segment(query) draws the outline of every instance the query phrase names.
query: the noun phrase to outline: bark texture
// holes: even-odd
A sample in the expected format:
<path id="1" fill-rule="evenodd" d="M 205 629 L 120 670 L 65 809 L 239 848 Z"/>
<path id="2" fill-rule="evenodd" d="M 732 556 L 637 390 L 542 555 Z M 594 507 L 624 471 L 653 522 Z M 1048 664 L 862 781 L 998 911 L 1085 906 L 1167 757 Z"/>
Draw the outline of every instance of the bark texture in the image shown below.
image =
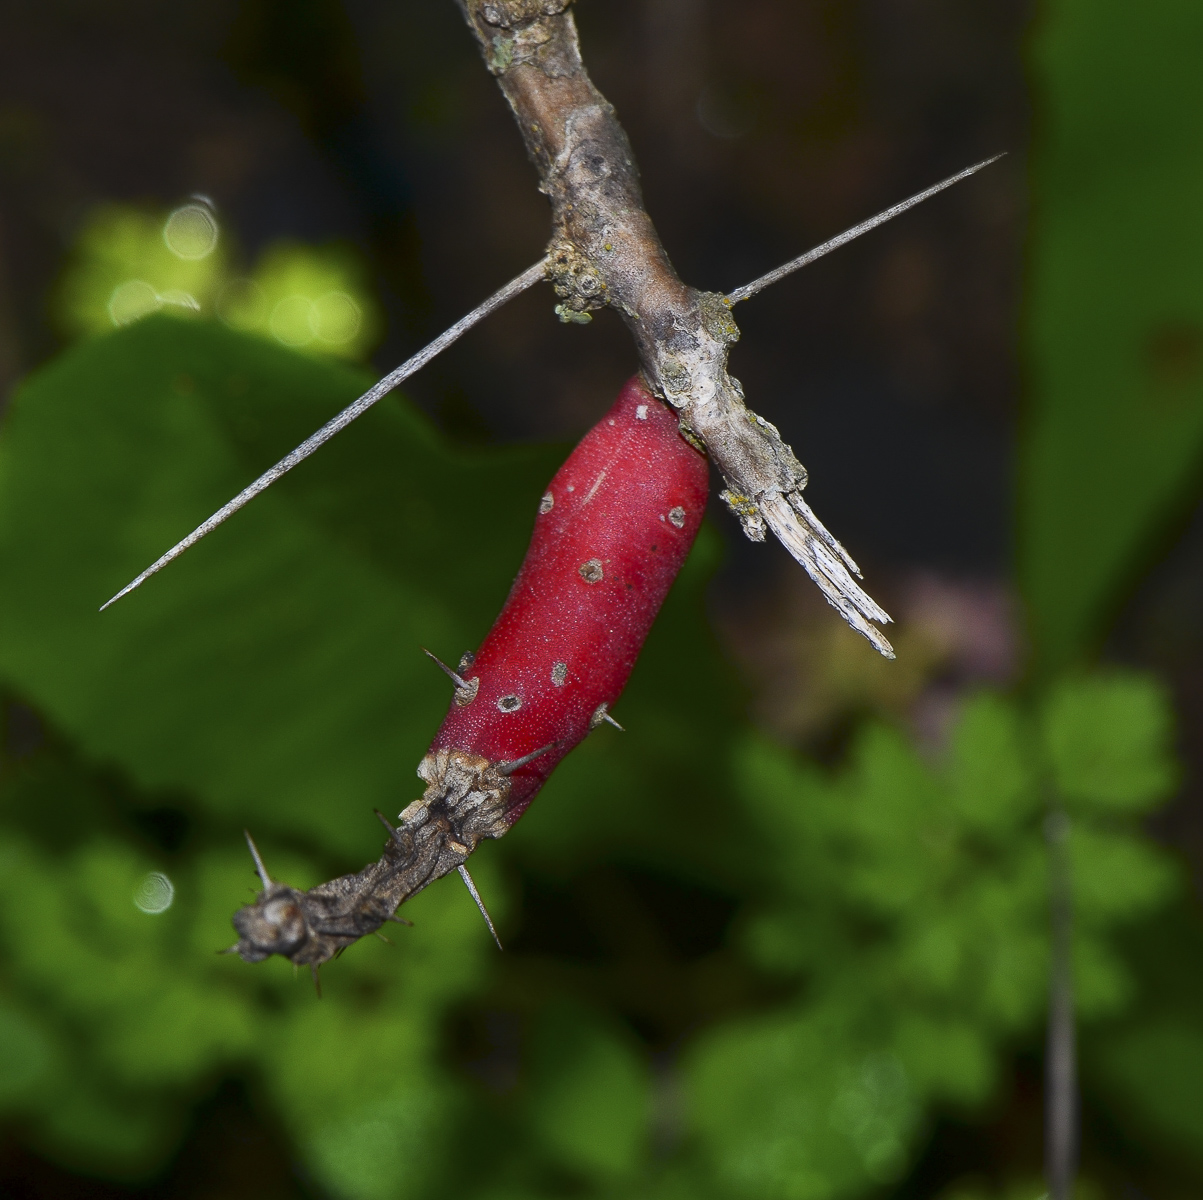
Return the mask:
<path id="1" fill-rule="evenodd" d="M 261 962 L 275 953 L 315 969 L 367 934 L 376 932 L 406 899 L 463 864 L 482 839 L 501 837 L 511 825 L 506 812 L 511 783 L 504 763 L 491 763 L 482 757 L 458 751 L 439 751 L 426 755 L 418 774 L 428 785 L 422 798 L 402 811 L 398 829 L 388 825 L 390 836 L 381 859 L 355 874 L 343 876 L 304 891 L 264 878 L 264 890 L 233 916 L 239 940 L 230 950 L 249 962 Z"/>

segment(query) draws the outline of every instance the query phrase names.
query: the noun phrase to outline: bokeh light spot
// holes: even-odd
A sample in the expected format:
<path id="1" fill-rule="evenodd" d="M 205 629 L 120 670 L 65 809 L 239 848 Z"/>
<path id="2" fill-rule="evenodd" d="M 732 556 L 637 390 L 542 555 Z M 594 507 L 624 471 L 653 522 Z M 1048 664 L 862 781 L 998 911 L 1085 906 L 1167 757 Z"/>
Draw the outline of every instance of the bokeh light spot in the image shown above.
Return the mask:
<path id="1" fill-rule="evenodd" d="M 317 298 L 312 304 L 311 324 L 314 335 L 321 341 L 335 345 L 343 345 L 351 341 L 358 333 L 362 323 L 362 315 L 359 307 L 350 295 L 342 291 L 330 291 Z"/>
<path id="2" fill-rule="evenodd" d="M 133 279 L 120 284 L 112 291 L 108 304 L 108 312 L 113 323 L 119 326 L 126 325 L 158 310 L 161 306 L 161 300 L 155 288 L 143 280 Z"/>
<path id="3" fill-rule="evenodd" d="M 133 902 L 140 911 L 149 914 L 159 914 L 167 910 L 173 902 L 175 893 L 173 884 L 167 876 L 159 872 L 150 872 L 142 879 L 134 893 Z"/>
<path id="4" fill-rule="evenodd" d="M 295 294 L 286 297 L 278 302 L 272 312 L 269 323 L 272 334 L 278 340 L 289 347 L 301 347 L 310 344 L 314 339 L 314 330 L 313 303 L 306 297 Z"/>
<path id="5" fill-rule="evenodd" d="M 159 299 L 162 304 L 167 304 L 187 309 L 194 312 L 199 312 L 201 307 L 197 299 L 189 293 L 176 289 L 171 289 L 160 294 Z"/>
<path id="6" fill-rule="evenodd" d="M 168 217 L 163 228 L 163 239 L 169 249 L 178 257 L 185 260 L 198 260 L 207 257 L 216 247 L 219 235 L 219 227 L 211 210 L 205 205 L 194 203 L 178 207 Z"/>

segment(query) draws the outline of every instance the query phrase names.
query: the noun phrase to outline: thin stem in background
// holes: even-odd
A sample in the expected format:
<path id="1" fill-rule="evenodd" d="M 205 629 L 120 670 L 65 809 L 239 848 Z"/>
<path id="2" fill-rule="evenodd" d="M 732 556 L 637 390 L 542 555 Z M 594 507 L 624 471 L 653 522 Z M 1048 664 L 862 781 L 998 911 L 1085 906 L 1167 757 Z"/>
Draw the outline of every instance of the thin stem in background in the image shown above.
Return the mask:
<path id="1" fill-rule="evenodd" d="M 1047 817 L 1045 830 L 1049 851 L 1051 946 L 1049 1006 L 1047 1030 L 1045 1116 L 1046 1135 L 1045 1156 L 1050 1200 L 1071 1200 L 1076 1169 L 1078 1134 L 1078 1107 L 1076 1069 L 1076 1045 L 1071 954 L 1072 950 L 1072 906 L 1069 846 L 1070 820 L 1061 806 L 1055 803 Z"/>

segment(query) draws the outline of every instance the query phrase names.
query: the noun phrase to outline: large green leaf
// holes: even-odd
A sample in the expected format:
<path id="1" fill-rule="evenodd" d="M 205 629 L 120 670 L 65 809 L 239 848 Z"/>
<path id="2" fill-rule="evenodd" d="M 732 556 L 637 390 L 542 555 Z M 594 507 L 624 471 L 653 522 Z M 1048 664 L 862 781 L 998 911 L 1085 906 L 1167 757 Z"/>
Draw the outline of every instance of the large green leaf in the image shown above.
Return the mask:
<path id="1" fill-rule="evenodd" d="M 145 789 L 188 789 L 214 813 L 307 834 L 335 850 L 363 852 L 378 839 L 367 819 L 374 804 L 394 813 L 418 792 L 413 771 L 447 704 L 446 683 L 419 652 L 423 645 L 454 659 L 485 632 L 520 561 L 538 494 L 559 455 L 541 449 L 465 454 L 451 450 L 403 402 L 387 401 L 174 565 L 102 615 L 97 605 L 253 477 L 362 390 L 361 376 L 212 326 L 159 318 L 77 349 L 34 378 L 15 399 L 0 445 L 0 672 L 96 758 L 118 761 Z"/>
<path id="2" fill-rule="evenodd" d="M 1026 340 L 1031 402 L 1021 475 L 1019 555 L 1038 661 L 1048 669 L 1075 659 L 1091 644 L 1133 570 L 1147 561 L 1167 514 L 1198 489 L 1203 427 L 1203 181 L 1203 75 L 1198 68 L 1198 46 L 1203 43 L 1203 8 L 1193 0 L 1163 0 L 1138 6 L 1116 0 L 1055 0 L 1046 6 L 1034 44 L 1035 79 L 1042 107 L 1033 162 L 1034 215 Z"/>

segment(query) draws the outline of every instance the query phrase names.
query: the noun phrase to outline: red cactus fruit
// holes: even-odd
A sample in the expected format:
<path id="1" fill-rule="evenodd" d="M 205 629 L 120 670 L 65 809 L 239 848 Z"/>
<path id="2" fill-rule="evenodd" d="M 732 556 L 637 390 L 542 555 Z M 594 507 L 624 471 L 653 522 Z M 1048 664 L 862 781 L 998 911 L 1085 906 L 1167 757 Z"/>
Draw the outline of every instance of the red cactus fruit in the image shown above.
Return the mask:
<path id="1" fill-rule="evenodd" d="M 613 407 L 576 447 L 542 496 L 530 546 L 503 610 L 475 656 L 466 656 L 460 667 L 467 687 L 461 686 L 418 774 L 431 783 L 436 782 L 438 751 L 465 752 L 493 764 L 512 763 L 549 746 L 545 752 L 510 773 L 505 828 L 520 816 L 559 761 L 607 716 L 624 687 L 651 626 L 694 541 L 702 519 L 708 488 L 707 459 L 680 436 L 676 416 L 651 394 L 638 375 L 626 383 Z"/>
<path id="2" fill-rule="evenodd" d="M 604 719 L 623 690 L 649 629 L 698 532 L 707 495 L 708 469 L 705 457 L 681 437 L 676 418 L 636 377 L 626 384 L 612 409 L 582 440 L 552 481 L 541 501 L 530 547 L 503 610 L 476 655 L 460 663 L 453 705 L 417 772 L 427 784 L 423 797 L 402 811 L 400 828 L 392 828 L 381 861 L 303 892 L 271 879 L 247 834 L 265 890 L 233 917 L 240 941 L 230 949 L 253 963 L 276 953 L 314 969 L 394 916 L 399 904 L 441 876 L 457 868 L 494 929 L 463 863 L 483 838 L 498 838 L 511 828 L 560 760 Z"/>

